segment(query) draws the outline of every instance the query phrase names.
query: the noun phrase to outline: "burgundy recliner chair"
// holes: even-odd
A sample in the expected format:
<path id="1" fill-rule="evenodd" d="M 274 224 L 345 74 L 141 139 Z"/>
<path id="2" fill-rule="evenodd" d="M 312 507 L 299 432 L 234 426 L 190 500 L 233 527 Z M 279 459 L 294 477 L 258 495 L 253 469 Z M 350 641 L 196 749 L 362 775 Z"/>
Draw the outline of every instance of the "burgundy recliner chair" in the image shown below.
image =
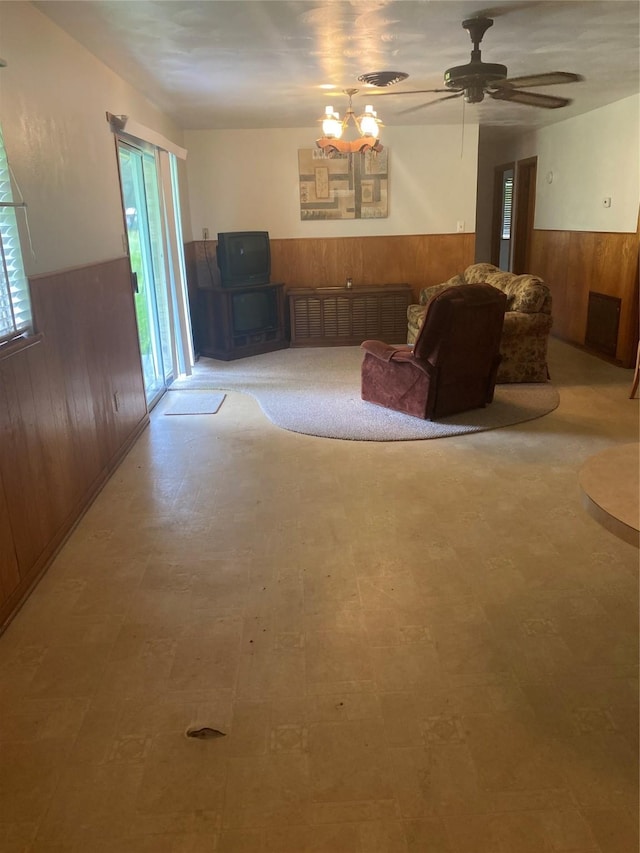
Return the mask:
<path id="1" fill-rule="evenodd" d="M 497 371 L 500 360 L 499 350 L 507 298 L 503 292 L 487 284 L 471 284 L 452 287 L 437 294 L 428 305 L 423 324 L 413 347 L 389 345 L 380 341 L 365 340 L 361 345 L 365 352 L 361 372 L 361 395 L 363 400 L 424 419 L 433 419 L 485 406 L 493 400 Z"/>

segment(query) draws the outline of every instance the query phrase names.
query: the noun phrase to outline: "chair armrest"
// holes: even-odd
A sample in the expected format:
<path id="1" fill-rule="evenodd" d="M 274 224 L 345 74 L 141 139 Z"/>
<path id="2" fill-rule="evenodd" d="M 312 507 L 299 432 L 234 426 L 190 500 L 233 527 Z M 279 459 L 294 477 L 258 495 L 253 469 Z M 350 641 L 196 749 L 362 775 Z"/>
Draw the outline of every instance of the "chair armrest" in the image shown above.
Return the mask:
<path id="1" fill-rule="evenodd" d="M 433 367 L 427 360 L 417 359 L 415 358 L 412 345 L 389 345 L 383 342 L 374 340 L 367 340 L 360 345 L 366 352 L 382 361 L 399 363 L 411 363 L 411 365 L 425 374 L 430 376 L 433 372 Z"/>
<path id="2" fill-rule="evenodd" d="M 388 361 L 398 358 L 402 359 L 404 354 L 407 361 L 406 356 L 412 357 L 412 347 L 405 345 L 392 345 L 376 340 L 365 340 L 361 345 L 362 349 L 379 359 L 383 361 Z"/>

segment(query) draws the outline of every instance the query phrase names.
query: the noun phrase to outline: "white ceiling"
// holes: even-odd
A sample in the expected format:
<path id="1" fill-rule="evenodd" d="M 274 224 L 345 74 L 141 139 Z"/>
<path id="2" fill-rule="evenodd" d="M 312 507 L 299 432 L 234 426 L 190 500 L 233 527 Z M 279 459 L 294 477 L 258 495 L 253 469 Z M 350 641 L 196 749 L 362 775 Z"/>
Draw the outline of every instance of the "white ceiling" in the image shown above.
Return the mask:
<path id="1" fill-rule="evenodd" d="M 535 90 L 574 99 L 571 105 L 556 111 L 485 99 L 481 105 L 465 105 L 465 120 L 487 125 L 535 127 L 583 113 L 639 92 L 639 3 L 635 0 L 508 0 L 492 7 L 455 0 L 289 0 L 91 0 L 49 0 L 33 4 L 186 129 L 313 127 L 328 103 L 343 114 L 348 100 L 342 90 L 352 87 L 361 89 L 353 99 L 356 113 L 382 92 L 442 87 L 444 70 L 469 61 L 472 44 L 461 20 L 481 14 L 493 16 L 494 24 L 481 43 L 483 61 L 506 64 L 510 77 L 553 71 L 577 72 L 585 81 Z M 434 94 L 381 97 L 374 105 L 385 125 L 455 124 L 462 119 L 462 98 L 442 103 L 401 116 L 399 112 L 440 96 Z M 404 71 L 410 78 L 390 89 L 368 89 L 357 82 L 359 74 L 384 70 Z M 333 94 L 323 91 L 322 86 L 333 86 Z"/>

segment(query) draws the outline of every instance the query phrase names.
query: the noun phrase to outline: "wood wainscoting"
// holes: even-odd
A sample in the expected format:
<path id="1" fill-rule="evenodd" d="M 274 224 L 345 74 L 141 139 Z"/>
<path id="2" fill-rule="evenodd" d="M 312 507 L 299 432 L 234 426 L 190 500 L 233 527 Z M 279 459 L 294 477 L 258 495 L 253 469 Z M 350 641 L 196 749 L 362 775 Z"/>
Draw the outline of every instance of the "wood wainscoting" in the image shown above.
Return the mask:
<path id="1" fill-rule="evenodd" d="M 553 325 L 552 334 L 571 343 L 586 346 L 589 293 L 593 292 L 620 299 L 620 315 L 615 360 L 625 367 L 632 367 L 635 362 L 638 336 L 638 259 L 639 233 L 620 233 L 553 231 L 533 230 L 531 272 L 540 276 L 550 285 L 553 301 Z"/>
<path id="2" fill-rule="evenodd" d="M 418 301 L 420 289 L 445 281 L 474 262 L 475 234 L 435 234 L 369 237 L 327 238 L 311 238 L 272 240 L 272 279 L 286 282 L 288 287 L 322 287 L 343 285 L 349 275 L 353 281 L 353 287 L 403 283 L 410 283 L 414 300 Z"/>
<path id="3" fill-rule="evenodd" d="M 411 287 L 414 301 L 418 301 L 419 291 L 424 287 L 445 281 L 474 262 L 475 234 L 402 235 L 398 236 L 323 238 L 271 239 L 271 280 L 285 283 L 286 289 L 337 286 L 344 284 L 348 276 L 352 278 L 354 287 L 390 284 L 408 282 Z M 187 271 L 190 294 L 198 287 L 210 288 L 218 275 L 214 240 L 206 243 L 199 241 L 186 246 Z"/>
<path id="4" fill-rule="evenodd" d="M 6 623 L 35 583 L 149 419 L 144 390 L 128 259 L 120 259 L 30 279 L 35 326 L 42 339 L 35 345 L 0 359 L 0 627 Z"/>

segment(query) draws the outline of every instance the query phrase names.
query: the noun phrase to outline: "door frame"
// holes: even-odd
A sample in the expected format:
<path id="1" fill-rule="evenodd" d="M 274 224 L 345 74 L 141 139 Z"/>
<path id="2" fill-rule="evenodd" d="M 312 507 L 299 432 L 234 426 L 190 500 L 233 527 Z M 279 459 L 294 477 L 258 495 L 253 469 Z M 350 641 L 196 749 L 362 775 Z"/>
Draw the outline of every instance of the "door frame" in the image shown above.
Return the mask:
<path id="1" fill-rule="evenodd" d="M 154 288 L 160 286 L 162 294 L 167 297 L 166 312 L 168 319 L 167 341 L 160 335 L 161 356 L 164 363 L 162 386 L 153 397 L 149 396 L 144 375 L 143 355 L 138 333 L 138 348 L 147 404 L 149 411 L 159 401 L 173 381 L 180 375 L 190 375 L 195 359 L 188 296 L 188 290 L 181 222 L 177 169 L 177 156 L 167 145 L 163 149 L 154 143 L 122 131 L 112 125 L 123 226 L 123 249 L 128 259 L 134 312 L 137 289 L 137 281 L 131 265 L 131 256 L 127 220 L 123 192 L 122 170 L 120 159 L 120 146 L 152 156 L 155 162 L 157 188 L 159 199 L 161 225 L 159 229 L 162 245 L 161 269 L 153 269 Z M 170 352 L 164 352 L 166 342 Z"/>
<path id="2" fill-rule="evenodd" d="M 512 251 L 511 260 L 511 271 L 517 274 L 530 272 L 531 253 L 535 214 L 537 165 L 537 156 L 518 161 L 516 165 L 515 186 L 515 202 Z"/>

